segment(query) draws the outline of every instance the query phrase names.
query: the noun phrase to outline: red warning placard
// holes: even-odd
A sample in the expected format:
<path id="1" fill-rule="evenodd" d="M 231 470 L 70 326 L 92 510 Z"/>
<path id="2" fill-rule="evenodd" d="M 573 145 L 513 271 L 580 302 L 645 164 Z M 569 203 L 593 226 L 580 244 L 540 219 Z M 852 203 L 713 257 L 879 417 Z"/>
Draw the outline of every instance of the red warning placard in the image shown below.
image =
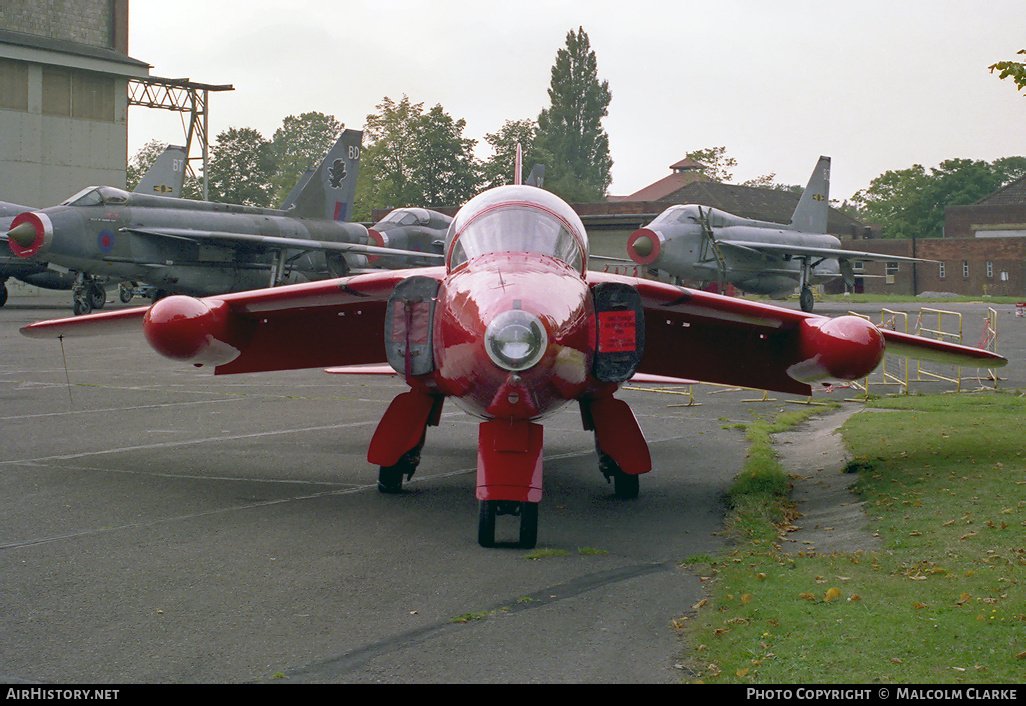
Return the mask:
<path id="1" fill-rule="evenodd" d="M 598 352 L 603 353 L 630 352 L 636 349 L 635 311 L 606 311 L 598 313 Z"/>

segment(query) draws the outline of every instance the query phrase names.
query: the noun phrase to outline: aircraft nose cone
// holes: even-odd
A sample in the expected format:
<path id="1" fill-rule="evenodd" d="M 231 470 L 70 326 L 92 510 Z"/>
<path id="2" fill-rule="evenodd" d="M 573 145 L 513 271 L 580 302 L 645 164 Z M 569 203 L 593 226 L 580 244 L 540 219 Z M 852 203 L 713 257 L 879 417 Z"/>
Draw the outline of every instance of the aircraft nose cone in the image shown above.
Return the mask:
<path id="1" fill-rule="evenodd" d="M 634 250 L 639 256 L 644 257 L 652 253 L 653 245 L 651 238 L 646 235 L 641 237 L 640 237 L 634 242 L 633 246 Z"/>
<path id="2" fill-rule="evenodd" d="M 659 256 L 661 247 L 659 236 L 653 231 L 647 228 L 643 228 L 632 233 L 628 240 L 628 253 L 631 259 L 636 263 L 645 265 L 653 263 Z"/>
<path id="3" fill-rule="evenodd" d="M 21 258 L 31 258 L 47 251 L 53 238 L 53 227 L 47 215 L 40 212 L 24 212 L 15 217 L 8 232 L 8 243 L 13 253 Z"/>
<path id="4" fill-rule="evenodd" d="M 31 222 L 26 221 L 21 223 L 7 232 L 8 237 L 20 247 L 26 249 L 32 246 L 35 241 L 37 236 L 35 228 Z"/>

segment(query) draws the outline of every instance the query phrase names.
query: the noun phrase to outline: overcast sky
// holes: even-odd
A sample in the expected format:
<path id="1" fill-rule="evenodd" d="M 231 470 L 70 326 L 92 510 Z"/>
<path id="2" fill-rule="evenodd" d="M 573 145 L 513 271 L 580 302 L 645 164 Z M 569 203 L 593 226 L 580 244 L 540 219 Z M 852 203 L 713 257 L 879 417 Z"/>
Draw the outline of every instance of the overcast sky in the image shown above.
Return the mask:
<path id="1" fill-rule="evenodd" d="M 131 0 L 129 55 L 152 65 L 151 75 L 235 86 L 235 91 L 210 95 L 211 142 L 228 127 L 252 127 L 269 140 L 286 116 L 312 111 L 328 113 L 357 130 L 385 96 L 441 106 L 452 118 L 466 120 L 465 136 L 479 141 L 479 157 L 489 156 L 484 134 L 497 131 L 507 119 L 534 119 L 548 103 L 549 72 L 569 30 L 584 27 L 597 57 L 599 78 L 609 82 L 612 99 L 605 125 L 613 160 L 611 194 L 627 195 L 669 174 L 668 166 L 693 150 L 723 145 L 736 161 L 735 182 L 772 173 L 780 183 L 805 185 L 820 154 L 832 157 L 831 199 L 844 200 L 884 172 L 922 164 L 928 168 L 955 157 L 987 160 L 1026 153 L 1026 99 L 1009 79 L 1000 80 L 986 68 L 999 60 L 1025 60 L 1015 52 L 1026 47 L 1026 3 L 1021 0 L 772 0 L 719 0 L 715 3 L 680 0 L 387 0 L 365 1 L 281 0 Z M 177 113 L 134 107 L 129 115 L 129 157 L 151 139 L 184 144 L 184 131 Z"/>

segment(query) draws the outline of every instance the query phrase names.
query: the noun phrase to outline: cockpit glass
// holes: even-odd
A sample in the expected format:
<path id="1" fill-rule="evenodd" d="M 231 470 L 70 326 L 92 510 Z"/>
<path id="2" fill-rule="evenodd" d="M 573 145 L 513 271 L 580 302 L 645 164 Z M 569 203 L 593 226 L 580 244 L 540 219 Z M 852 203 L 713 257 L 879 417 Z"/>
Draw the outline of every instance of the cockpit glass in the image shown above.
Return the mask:
<path id="1" fill-rule="evenodd" d="M 69 206 L 121 205 L 127 202 L 129 194 L 123 190 L 107 186 L 89 187 L 77 193 L 62 203 L 61 205 Z"/>
<path id="2" fill-rule="evenodd" d="M 560 219 L 542 209 L 521 205 L 511 205 L 496 208 L 478 216 L 456 235 L 449 267 L 454 267 L 478 256 L 496 252 L 528 252 L 551 256 L 566 263 L 577 270 L 581 270 L 583 254 L 577 240 Z"/>
<path id="3" fill-rule="evenodd" d="M 395 223 L 405 226 L 419 224 L 426 221 L 426 217 L 414 210 L 410 209 L 398 209 L 389 213 L 383 220 L 383 222 Z"/>
<path id="4" fill-rule="evenodd" d="M 670 208 L 665 211 L 652 223 L 652 227 L 657 227 L 661 225 L 668 225 L 700 223 L 696 206 L 689 205 Z"/>

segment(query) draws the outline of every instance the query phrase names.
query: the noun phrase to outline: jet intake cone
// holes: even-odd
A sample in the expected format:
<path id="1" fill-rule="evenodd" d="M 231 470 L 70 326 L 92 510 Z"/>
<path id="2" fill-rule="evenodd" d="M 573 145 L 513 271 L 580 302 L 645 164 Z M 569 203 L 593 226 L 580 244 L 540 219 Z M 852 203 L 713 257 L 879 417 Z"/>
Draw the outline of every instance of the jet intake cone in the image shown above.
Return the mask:
<path id="1" fill-rule="evenodd" d="M 36 231 L 32 223 L 28 222 L 23 222 L 9 231 L 7 236 L 22 248 L 28 248 L 32 246 L 36 238 Z"/>

